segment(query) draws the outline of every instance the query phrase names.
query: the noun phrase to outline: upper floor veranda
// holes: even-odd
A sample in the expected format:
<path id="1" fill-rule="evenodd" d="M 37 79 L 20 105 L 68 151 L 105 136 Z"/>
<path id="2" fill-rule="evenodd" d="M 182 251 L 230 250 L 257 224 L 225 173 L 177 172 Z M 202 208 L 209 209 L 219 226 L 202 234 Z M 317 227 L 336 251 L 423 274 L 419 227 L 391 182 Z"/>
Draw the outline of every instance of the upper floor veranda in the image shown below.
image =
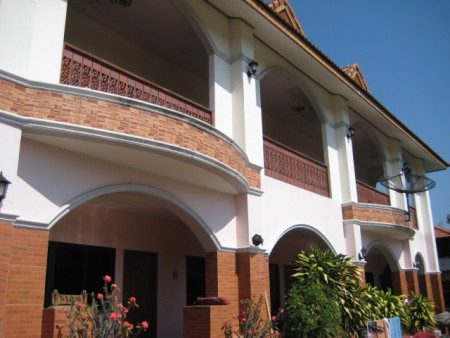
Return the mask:
<path id="1" fill-rule="evenodd" d="M 214 159 L 214 165 L 233 168 L 241 182 L 235 193 L 249 192 L 257 194 L 265 190 L 259 174 L 342 203 L 350 216 L 359 215 L 361 224 L 373 224 L 370 214 L 360 211 L 368 209 L 384 213 L 382 217 L 402 227 L 417 228 L 415 208 L 410 221 L 405 220 L 402 211 L 416 206 L 421 212 L 429 209 L 427 197 L 415 197 L 409 204 L 403 194 L 379 189 L 378 178 L 399 174 L 406 161 L 416 175 L 424 175 L 428 172 L 445 169 L 445 162 L 364 89 L 348 76 L 303 36 L 290 28 L 257 0 L 208 1 L 178 0 L 135 1 L 128 7 L 115 6 L 109 1 L 51 0 L 26 6 L 11 0 L 5 0 L 0 8 L 0 24 L 18 29 L 14 41 L 8 38 L 8 30 L 0 29 L 0 40 L 5 49 L 0 58 L 0 67 L 4 84 L 0 102 L 2 111 L 26 117 L 121 133 L 162 143 L 168 147 Z M 250 74 L 249 64 L 253 59 L 258 62 L 256 73 Z M 18 27 L 16 21 L 26 22 L 28 17 L 29 24 Z M 25 133 L 34 133 L 30 127 Z"/>

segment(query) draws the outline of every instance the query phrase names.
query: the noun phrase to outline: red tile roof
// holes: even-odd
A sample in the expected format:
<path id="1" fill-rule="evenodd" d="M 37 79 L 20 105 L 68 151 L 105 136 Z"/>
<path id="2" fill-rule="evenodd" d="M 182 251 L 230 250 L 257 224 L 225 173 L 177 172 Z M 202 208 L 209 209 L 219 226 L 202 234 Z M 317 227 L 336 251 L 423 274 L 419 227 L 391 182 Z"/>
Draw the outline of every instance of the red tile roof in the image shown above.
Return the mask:
<path id="1" fill-rule="evenodd" d="M 435 237 L 438 238 L 446 238 L 450 237 L 450 229 L 442 228 L 444 227 L 435 226 Z"/>

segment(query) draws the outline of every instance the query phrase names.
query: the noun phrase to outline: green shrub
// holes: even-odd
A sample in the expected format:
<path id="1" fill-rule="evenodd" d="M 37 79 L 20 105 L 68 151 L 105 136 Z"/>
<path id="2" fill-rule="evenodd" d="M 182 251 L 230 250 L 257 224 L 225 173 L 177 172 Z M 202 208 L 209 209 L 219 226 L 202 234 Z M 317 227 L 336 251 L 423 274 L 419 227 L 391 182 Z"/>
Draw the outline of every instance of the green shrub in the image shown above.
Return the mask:
<path id="1" fill-rule="evenodd" d="M 421 294 L 417 295 L 411 292 L 407 297 L 405 305 L 405 317 L 406 321 L 405 326 L 406 332 L 413 334 L 417 332 L 427 331 L 433 329 L 436 325 L 436 315 L 434 311 L 434 305 L 428 298 Z"/>
<path id="2" fill-rule="evenodd" d="M 312 248 L 310 254 L 303 251 L 297 255 L 295 273 L 293 277 L 297 278 L 300 284 L 307 285 L 317 283 L 323 284 L 329 289 L 332 299 L 336 299 L 338 304 L 342 322 L 342 328 L 345 333 L 357 335 L 361 328 L 365 327 L 367 320 L 367 310 L 362 298 L 361 293 L 359 270 L 355 264 L 351 263 L 349 258 L 341 254 L 336 254 L 329 249 L 321 250 Z"/>
<path id="3" fill-rule="evenodd" d="M 314 337 L 318 338 L 335 337 L 340 336 L 341 318 L 339 307 L 335 296 L 328 287 L 320 283 L 304 284 L 296 282 L 289 291 L 286 300 L 285 307 L 286 319 L 284 328 L 285 338 L 307 338 Z"/>

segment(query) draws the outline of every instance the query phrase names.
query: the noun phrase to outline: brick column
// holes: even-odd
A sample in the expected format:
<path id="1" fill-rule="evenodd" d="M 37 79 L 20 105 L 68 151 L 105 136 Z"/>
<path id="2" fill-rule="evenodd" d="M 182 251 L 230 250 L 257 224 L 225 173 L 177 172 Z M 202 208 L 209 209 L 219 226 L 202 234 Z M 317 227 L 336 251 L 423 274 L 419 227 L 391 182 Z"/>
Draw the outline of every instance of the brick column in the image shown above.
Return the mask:
<path id="1" fill-rule="evenodd" d="M 258 297 L 267 295 L 268 299 L 270 299 L 270 289 L 269 266 L 269 259 L 267 255 L 261 252 L 246 251 L 244 252 L 239 252 L 237 255 L 239 282 L 239 299 L 241 300 L 250 298 L 254 296 Z"/>
<path id="2" fill-rule="evenodd" d="M 5 337 L 6 316 L 7 302 L 8 277 L 10 268 L 11 251 L 13 235 L 13 228 L 12 224 L 8 222 L 0 221 L 0 337 Z"/>
<path id="3" fill-rule="evenodd" d="M 11 338 L 18 337 L 41 337 L 41 332 L 45 286 L 48 243 L 48 232 L 21 228 L 15 228 L 10 224 L 1 223 L 0 226 L 6 234 L 6 250 L 10 251 L 11 255 L 6 258 L 9 262 L 9 266 L 6 272 L 2 272 L 3 276 L 7 276 L 6 293 L 4 305 L 4 316 L 0 316 L 4 318 L 3 332 L 3 336 Z M 1 251 L 5 250 L 3 241 L 2 240 Z M 3 267 L 8 265 L 3 263 Z"/>
<path id="4" fill-rule="evenodd" d="M 211 252 L 206 254 L 205 263 L 206 277 L 205 275 L 206 292 L 205 296 L 210 297 L 224 297 L 230 301 L 230 305 L 196 306 L 188 306 L 183 309 L 183 324 L 184 338 L 212 338 L 224 336 L 221 330 L 223 324 L 227 321 L 231 321 L 238 315 L 239 307 L 238 284 L 238 277 L 236 263 L 237 259 L 235 253 L 231 252 Z"/>
<path id="5" fill-rule="evenodd" d="M 436 273 L 431 273 L 430 275 L 431 289 L 432 293 L 428 296 L 429 299 L 434 302 L 435 306 L 436 313 L 440 313 L 444 311 L 445 311 L 445 304 L 442 285 L 441 273 L 440 272 Z"/>
<path id="6" fill-rule="evenodd" d="M 247 251 L 242 251 L 238 253 L 226 252 L 217 252 L 207 253 L 205 258 L 206 270 L 206 296 L 211 297 L 217 296 L 226 298 L 230 301 L 230 305 L 206 306 L 193 306 L 185 307 L 183 316 L 184 334 L 184 338 L 214 338 L 223 336 L 221 329 L 222 325 L 227 321 L 231 321 L 234 327 L 238 324 L 235 318 L 239 315 L 240 301 L 254 296 L 259 297 L 259 295 L 270 297 L 269 262 L 268 256 L 264 253 L 257 250 L 250 249 Z"/>
<path id="7" fill-rule="evenodd" d="M 406 270 L 405 272 L 407 292 L 413 292 L 416 294 L 420 294 L 418 273 L 416 269 L 412 269 L 410 270 Z"/>
<path id="8" fill-rule="evenodd" d="M 365 267 L 366 263 L 361 261 L 354 261 L 353 263 L 358 266 L 358 271 L 360 279 L 360 286 L 362 287 L 366 286 L 365 271 Z"/>
<path id="9" fill-rule="evenodd" d="M 407 281 L 406 272 L 404 271 L 392 271 L 392 290 L 393 294 L 397 295 L 406 294 L 408 293 L 408 285 Z"/>

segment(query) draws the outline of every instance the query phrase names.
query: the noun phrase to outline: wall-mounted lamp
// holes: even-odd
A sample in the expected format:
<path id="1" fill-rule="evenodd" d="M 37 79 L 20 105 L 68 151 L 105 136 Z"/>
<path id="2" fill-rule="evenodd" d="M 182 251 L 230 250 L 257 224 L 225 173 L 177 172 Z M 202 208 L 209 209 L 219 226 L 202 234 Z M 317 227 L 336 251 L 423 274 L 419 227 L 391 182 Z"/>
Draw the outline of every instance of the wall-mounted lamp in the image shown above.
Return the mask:
<path id="1" fill-rule="evenodd" d="M 113 5 L 115 6 L 128 7 L 132 4 L 132 0 L 110 0 Z"/>
<path id="2" fill-rule="evenodd" d="M 355 127 L 354 129 L 351 125 L 347 130 L 347 131 L 346 135 L 348 139 L 352 138 L 354 134 L 355 131 Z"/>
<path id="3" fill-rule="evenodd" d="M 255 234 L 252 238 L 252 242 L 254 246 L 258 246 L 263 244 L 264 240 L 263 240 L 262 236 L 258 235 L 260 234 Z"/>
<path id="4" fill-rule="evenodd" d="M 249 78 L 255 75 L 257 71 L 258 64 L 253 58 L 248 65 L 249 69 L 248 68 L 247 74 Z"/>
<path id="5" fill-rule="evenodd" d="M 0 172 L 0 203 L 6 196 L 6 195 L 9 184 L 11 184 L 11 182 L 6 179 L 3 175 L 1 171 Z"/>
<path id="6" fill-rule="evenodd" d="M 365 260 L 365 259 L 367 255 L 367 249 L 363 247 L 362 247 L 361 251 L 358 254 L 358 259 L 361 261 Z"/>

